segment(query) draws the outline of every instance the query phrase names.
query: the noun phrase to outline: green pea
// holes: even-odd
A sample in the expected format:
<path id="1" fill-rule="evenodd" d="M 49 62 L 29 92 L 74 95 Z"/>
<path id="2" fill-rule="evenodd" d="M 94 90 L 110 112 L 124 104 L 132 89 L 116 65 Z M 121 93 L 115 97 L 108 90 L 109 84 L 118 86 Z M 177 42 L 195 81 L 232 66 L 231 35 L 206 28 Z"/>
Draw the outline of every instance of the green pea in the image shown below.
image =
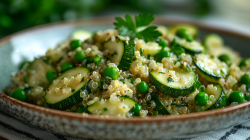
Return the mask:
<path id="1" fill-rule="evenodd" d="M 227 54 L 223 54 L 218 57 L 220 61 L 221 60 L 223 62 L 227 63 L 225 64 L 230 64 L 231 63 L 231 59 Z"/>
<path id="2" fill-rule="evenodd" d="M 250 74 L 246 74 L 242 76 L 240 80 L 241 84 L 246 84 L 244 85 L 250 86 Z"/>
<path id="3" fill-rule="evenodd" d="M 239 67 L 242 67 L 240 68 L 245 67 L 250 67 L 250 58 L 246 58 L 242 59 L 242 60 L 239 65 Z"/>
<path id="4" fill-rule="evenodd" d="M 16 99 L 21 101 L 25 101 L 27 97 L 27 96 L 26 92 L 22 89 L 16 88 L 18 89 L 15 89 L 13 93 L 12 92 L 11 97 L 15 98 Z"/>
<path id="5" fill-rule="evenodd" d="M 119 72 L 118 68 L 114 67 L 106 67 L 104 71 L 104 75 L 105 79 L 107 77 L 113 78 L 111 79 L 116 80 L 119 76 Z"/>
<path id="6" fill-rule="evenodd" d="M 96 56 L 95 55 L 94 60 L 95 65 L 99 65 L 102 59 L 100 56 Z"/>
<path id="7" fill-rule="evenodd" d="M 78 113 L 82 113 L 87 111 L 87 108 L 83 107 L 79 107 L 76 112 Z"/>
<path id="8" fill-rule="evenodd" d="M 245 100 L 250 101 L 250 95 L 247 95 L 245 98 Z"/>
<path id="9" fill-rule="evenodd" d="M 142 106 L 139 104 L 135 104 L 132 109 L 132 112 L 134 112 L 134 116 L 140 116 L 140 111 L 142 110 Z"/>
<path id="10" fill-rule="evenodd" d="M 141 82 L 137 85 L 137 91 L 142 94 L 146 94 L 148 92 L 149 86 L 146 82 L 143 81 Z"/>
<path id="11" fill-rule="evenodd" d="M 184 28 L 181 28 L 177 30 L 176 35 L 177 36 L 181 38 L 183 38 L 190 42 L 193 41 L 193 38 L 189 30 L 188 30 Z"/>
<path id="12" fill-rule="evenodd" d="M 51 70 L 48 70 L 46 74 L 46 78 L 49 82 L 53 82 L 53 80 L 57 78 L 57 72 L 53 69 L 49 69 Z"/>
<path id="13" fill-rule="evenodd" d="M 206 105 L 208 100 L 209 100 L 209 97 L 207 93 L 203 92 L 199 92 L 195 97 L 195 104 L 201 106 L 202 106 Z"/>
<path id="14" fill-rule="evenodd" d="M 81 46 L 81 41 L 79 40 L 73 40 L 70 42 L 70 46 L 71 50 L 74 50 Z"/>
<path id="15" fill-rule="evenodd" d="M 25 64 L 29 63 L 29 61 L 24 61 L 20 64 L 19 69 L 20 70 L 21 70 Z"/>
<path id="16" fill-rule="evenodd" d="M 79 63 L 80 63 L 87 58 L 86 57 L 86 56 L 83 50 L 80 50 L 76 51 L 76 52 L 74 56 L 75 60 Z"/>
<path id="17" fill-rule="evenodd" d="M 162 39 L 161 38 L 158 44 L 164 48 L 165 47 L 168 45 L 167 42 Z"/>
<path id="18" fill-rule="evenodd" d="M 165 57 L 170 57 L 170 52 L 168 51 L 162 50 L 164 51 L 161 51 L 155 55 L 155 57 L 156 61 L 161 63 L 161 60 Z"/>
<path id="19" fill-rule="evenodd" d="M 62 64 L 61 67 L 61 72 L 64 72 L 74 67 L 74 64 L 70 62 L 66 62 Z"/>
<path id="20" fill-rule="evenodd" d="M 234 91 L 230 93 L 229 98 L 229 104 L 231 104 L 233 102 L 243 103 L 243 101 L 245 98 L 244 94 L 242 92 L 238 91 Z"/>

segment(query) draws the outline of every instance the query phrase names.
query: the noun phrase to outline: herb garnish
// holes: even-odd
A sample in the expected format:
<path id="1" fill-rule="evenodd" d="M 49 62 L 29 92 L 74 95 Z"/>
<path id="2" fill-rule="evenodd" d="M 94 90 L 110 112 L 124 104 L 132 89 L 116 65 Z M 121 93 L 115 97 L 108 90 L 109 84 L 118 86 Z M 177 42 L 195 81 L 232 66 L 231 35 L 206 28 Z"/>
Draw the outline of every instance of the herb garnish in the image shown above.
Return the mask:
<path id="1" fill-rule="evenodd" d="M 104 111 L 108 111 L 108 108 L 103 108 Z"/>
<path id="2" fill-rule="evenodd" d="M 114 23 L 115 27 L 118 31 L 121 36 L 130 36 L 131 39 L 137 38 L 145 40 L 147 42 L 156 40 L 159 36 L 163 36 L 162 35 L 159 31 L 155 30 L 157 29 L 157 26 L 149 26 L 150 24 L 154 19 L 154 18 L 153 14 L 145 13 L 141 14 L 137 15 L 139 16 L 135 16 L 135 23 L 132 17 L 128 14 L 125 15 L 125 20 L 120 17 L 116 17 L 116 22 Z"/>
<path id="3" fill-rule="evenodd" d="M 168 80 L 167 78 L 168 82 L 174 82 L 173 78 L 169 77 L 168 76 Z"/>
<path id="4" fill-rule="evenodd" d="M 165 74 L 164 72 L 160 72 L 158 73 Z"/>
<path id="5" fill-rule="evenodd" d="M 144 50 L 143 48 L 140 48 L 140 54 L 142 57 Z"/>

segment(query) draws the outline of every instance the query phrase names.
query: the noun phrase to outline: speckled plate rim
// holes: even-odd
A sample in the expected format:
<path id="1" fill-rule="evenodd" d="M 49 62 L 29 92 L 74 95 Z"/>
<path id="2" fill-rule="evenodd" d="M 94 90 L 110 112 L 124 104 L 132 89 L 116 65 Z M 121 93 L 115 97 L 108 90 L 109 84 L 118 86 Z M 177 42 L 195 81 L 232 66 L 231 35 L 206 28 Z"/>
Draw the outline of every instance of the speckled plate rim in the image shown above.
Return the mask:
<path id="1" fill-rule="evenodd" d="M 17 100 L 0 92 L 0 99 L 9 104 L 24 107 L 29 110 L 36 111 L 40 113 L 44 113 L 46 115 L 56 116 L 60 118 L 66 118 L 69 120 L 86 120 L 90 122 L 97 122 L 116 123 L 120 122 L 127 123 L 139 124 L 148 123 L 159 123 L 163 121 L 185 121 L 202 118 L 230 114 L 238 110 L 243 110 L 250 107 L 250 102 L 243 103 L 238 105 L 225 107 L 225 108 L 207 111 L 195 113 L 180 115 L 170 115 L 158 117 L 150 117 L 140 118 L 142 117 L 126 118 L 111 117 L 103 116 L 103 117 L 96 115 L 88 115 L 84 116 L 80 114 L 62 111 L 56 110 L 51 109 L 38 106 Z M 12 37 L 18 35 L 29 33 L 40 30 L 45 29 L 49 27 L 51 28 L 69 25 L 77 27 L 77 26 L 100 25 L 111 25 L 114 21 L 114 17 L 98 17 L 96 18 L 92 18 L 83 20 L 71 21 L 64 21 L 42 25 L 27 29 L 8 36 L 0 40 L 0 47 L 9 42 Z M 192 24 L 196 26 L 200 29 L 207 30 L 215 33 L 219 33 L 226 34 L 240 38 L 242 38 L 250 41 L 250 36 L 245 35 L 236 31 L 229 30 L 216 27 L 217 26 L 205 25 L 207 24 L 191 20 L 187 20 L 175 18 L 160 17 L 156 17 L 155 24 L 169 25 L 177 23 L 187 23 Z"/>

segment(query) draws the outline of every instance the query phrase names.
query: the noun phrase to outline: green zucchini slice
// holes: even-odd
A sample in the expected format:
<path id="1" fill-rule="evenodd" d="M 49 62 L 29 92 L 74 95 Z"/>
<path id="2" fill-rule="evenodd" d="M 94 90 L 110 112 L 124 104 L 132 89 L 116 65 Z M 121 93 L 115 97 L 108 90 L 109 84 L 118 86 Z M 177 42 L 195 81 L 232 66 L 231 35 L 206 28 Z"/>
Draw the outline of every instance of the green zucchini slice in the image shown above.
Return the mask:
<path id="1" fill-rule="evenodd" d="M 171 114 L 167 108 L 165 108 L 167 107 L 163 105 L 163 104 L 160 100 L 158 95 L 156 94 L 158 93 L 152 93 L 152 100 L 154 100 L 156 104 L 156 107 L 154 108 L 156 112 L 157 110 L 160 114 L 165 115 L 171 115 Z"/>
<path id="2" fill-rule="evenodd" d="M 26 74 L 24 78 L 26 82 L 27 82 L 30 87 L 41 86 L 45 88 L 47 88 L 49 84 L 49 82 L 46 78 L 46 74 L 47 72 L 51 67 L 47 64 L 41 59 L 35 59 L 33 62 L 29 63 L 29 64 L 26 70 Z"/>
<path id="3" fill-rule="evenodd" d="M 210 99 L 211 103 L 209 104 L 207 104 L 203 107 L 205 107 L 205 110 L 210 110 L 220 108 L 226 107 L 227 105 L 227 100 L 228 100 L 227 96 L 224 91 L 222 86 L 218 84 L 214 84 L 213 87 L 215 87 L 218 89 L 214 92 L 212 91 L 207 89 L 206 87 L 206 90 L 203 92 L 205 92 L 209 95 L 214 95 L 214 100 L 211 100 L 211 97 Z"/>
<path id="4" fill-rule="evenodd" d="M 216 57 L 211 56 L 206 54 L 198 54 L 194 59 L 194 63 L 196 66 L 196 70 L 199 75 L 205 79 L 210 82 L 217 83 L 218 83 L 219 79 L 221 78 L 225 78 L 229 73 L 229 68 L 226 63 L 222 62 Z"/>
<path id="5" fill-rule="evenodd" d="M 185 39 L 181 39 L 176 37 L 175 40 L 176 38 L 177 43 L 185 49 L 187 53 L 195 54 L 200 53 L 204 50 L 204 48 L 198 41 L 194 40 L 191 42 L 186 41 Z"/>
<path id="6" fill-rule="evenodd" d="M 128 70 L 133 60 L 135 51 L 135 44 L 130 41 L 124 41 L 116 37 L 116 39 L 114 40 L 111 39 L 105 42 L 104 44 L 104 48 L 108 50 L 109 50 L 108 56 L 107 56 L 112 63 L 119 63 L 118 68 L 124 70 Z"/>
<path id="7" fill-rule="evenodd" d="M 44 97 L 46 103 L 50 108 L 55 109 L 61 110 L 65 110 L 74 105 L 82 101 L 83 100 L 80 96 L 80 92 L 85 90 L 87 85 L 86 85 L 89 80 L 88 75 L 90 72 L 88 68 L 81 67 L 77 67 L 66 71 L 56 78 L 48 88 Z"/>
<path id="8" fill-rule="evenodd" d="M 213 49 L 221 47 L 224 45 L 223 40 L 219 35 L 215 34 L 210 34 L 206 36 L 204 42 L 205 46 L 209 49 Z"/>
<path id="9" fill-rule="evenodd" d="M 189 31 L 194 38 L 197 38 L 198 36 L 198 30 L 195 26 L 187 24 L 175 24 L 177 25 L 173 25 L 169 27 L 168 34 L 175 35 L 177 30 L 183 28 L 188 29 L 186 30 L 190 30 Z"/>
<path id="10" fill-rule="evenodd" d="M 92 105 L 88 107 L 88 111 L 93 114 L 100 115 L 105 115 L 114 116 L 125 117 L 126 113 L 130 111 L 132 107 L 136 104 L 132 99 L 122 96 L 118 97 L 116 97 L 112 99 L 102 99 L 97 102 L 96 102 Z"/>
<path id="11" fill-rule="evenodd" d="M 176 98 L 180 96 L 185 96 L 189 94 L 195 90 L 195 85 L 198 80 L 198 76 L 196 72 L 190 71 L 192 72 L 185 72 L 181 70 L 177 71 L 175 71 L 175 75 L 171 75 L 167 72 L 165 73 L 161 72 L 153 71 L 150 72 L 150 80 L 152 84 L 153 85 L 154 85 L 157 90 L 164 94 L 169 96 L 173 98 Z"/>

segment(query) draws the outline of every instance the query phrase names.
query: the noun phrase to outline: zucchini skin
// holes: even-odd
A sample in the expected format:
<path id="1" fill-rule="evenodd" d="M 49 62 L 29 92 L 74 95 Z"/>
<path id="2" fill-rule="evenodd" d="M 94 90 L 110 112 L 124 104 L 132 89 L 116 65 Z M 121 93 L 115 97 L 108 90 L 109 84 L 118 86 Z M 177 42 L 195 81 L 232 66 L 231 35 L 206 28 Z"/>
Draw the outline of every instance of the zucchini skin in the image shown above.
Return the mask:
<path id="1" fill-rule="evenodd" d="M 158 91 L 173 98 L 178 98 L 180 96 L 185 96 L 193 92 L 195 89 L 196 82 L 198 81 L 198 76 L 196 72 L 196 78 L 194 83 L 191 87 L 187 88 L 179 89 L 172 88 L 165 85 L 164 85 L 155 78 L 151 73 L 150 71 L 150 80 L 151 82 L 155 87 Z"/>
<path id="2" fill-rule="evenodd" d="M 159 112 L 160 114 L 165 115 L 171 115 L 171 114 L 167 109 L 160 101 L 159 96 L 158 97 L 157 93 L 152 93 L 151 96 L 152 96 L 152 100 L 154 100 L 156 104 L 155 110 Z"/>
<path id="3" fill-rule="evenodd" d="M 224 90 L 222 86 L 218 84 L 216 85 L 219 85 L 222 90 L 221 96 L 220 97 L 212 106 L 205 110 L 211 110 L 219 108 L 222 108 L 227 106 L 227 102 L 228 100 L 227 95 L 226 95 Z"/>
<path id="4" fill-rule="evenodd" d="M 196 71 L 199 75 L 205 79 L 210 82 L 217 83 L 218 83 L 219 79 L 223 77 L 221 76 L 219 76 L 205 72 L 204 72 L 200 66 L 198 65 L 197 64 L 194 59 L 193 62 L 194 63 L 196 67 Z M 227 74 L 226 77 L 228 76 Z"/>
<path id="5" fill-rule="evenodd" d="M 121 60 L 118 66 L 119 69 L 125 70 L 129 70 L 131 64 L 133 60 L 135 51 L 135 44 L 130 41 L 129 42 L 123 41 L 124 47 L 124 52 Z"/>
<path id="6" fill-rule="evenodd" d="M 85 90 L 85 89 L 89 90 L 88 88 L 88 84 L 87 84 L 85 85 L 79 90 L 69 97 L 61 101 L 54 104 L 51 104 L 47 102 L 46 103 L 49 108 L 60 110 L 65 110 L 69 108 L 70 107 L 71 107 L 80 102 L 84 99 L 80 97 L 80 92 Z M 46 102 L 45 95 L 44 97 L 44 98 Z"/>

